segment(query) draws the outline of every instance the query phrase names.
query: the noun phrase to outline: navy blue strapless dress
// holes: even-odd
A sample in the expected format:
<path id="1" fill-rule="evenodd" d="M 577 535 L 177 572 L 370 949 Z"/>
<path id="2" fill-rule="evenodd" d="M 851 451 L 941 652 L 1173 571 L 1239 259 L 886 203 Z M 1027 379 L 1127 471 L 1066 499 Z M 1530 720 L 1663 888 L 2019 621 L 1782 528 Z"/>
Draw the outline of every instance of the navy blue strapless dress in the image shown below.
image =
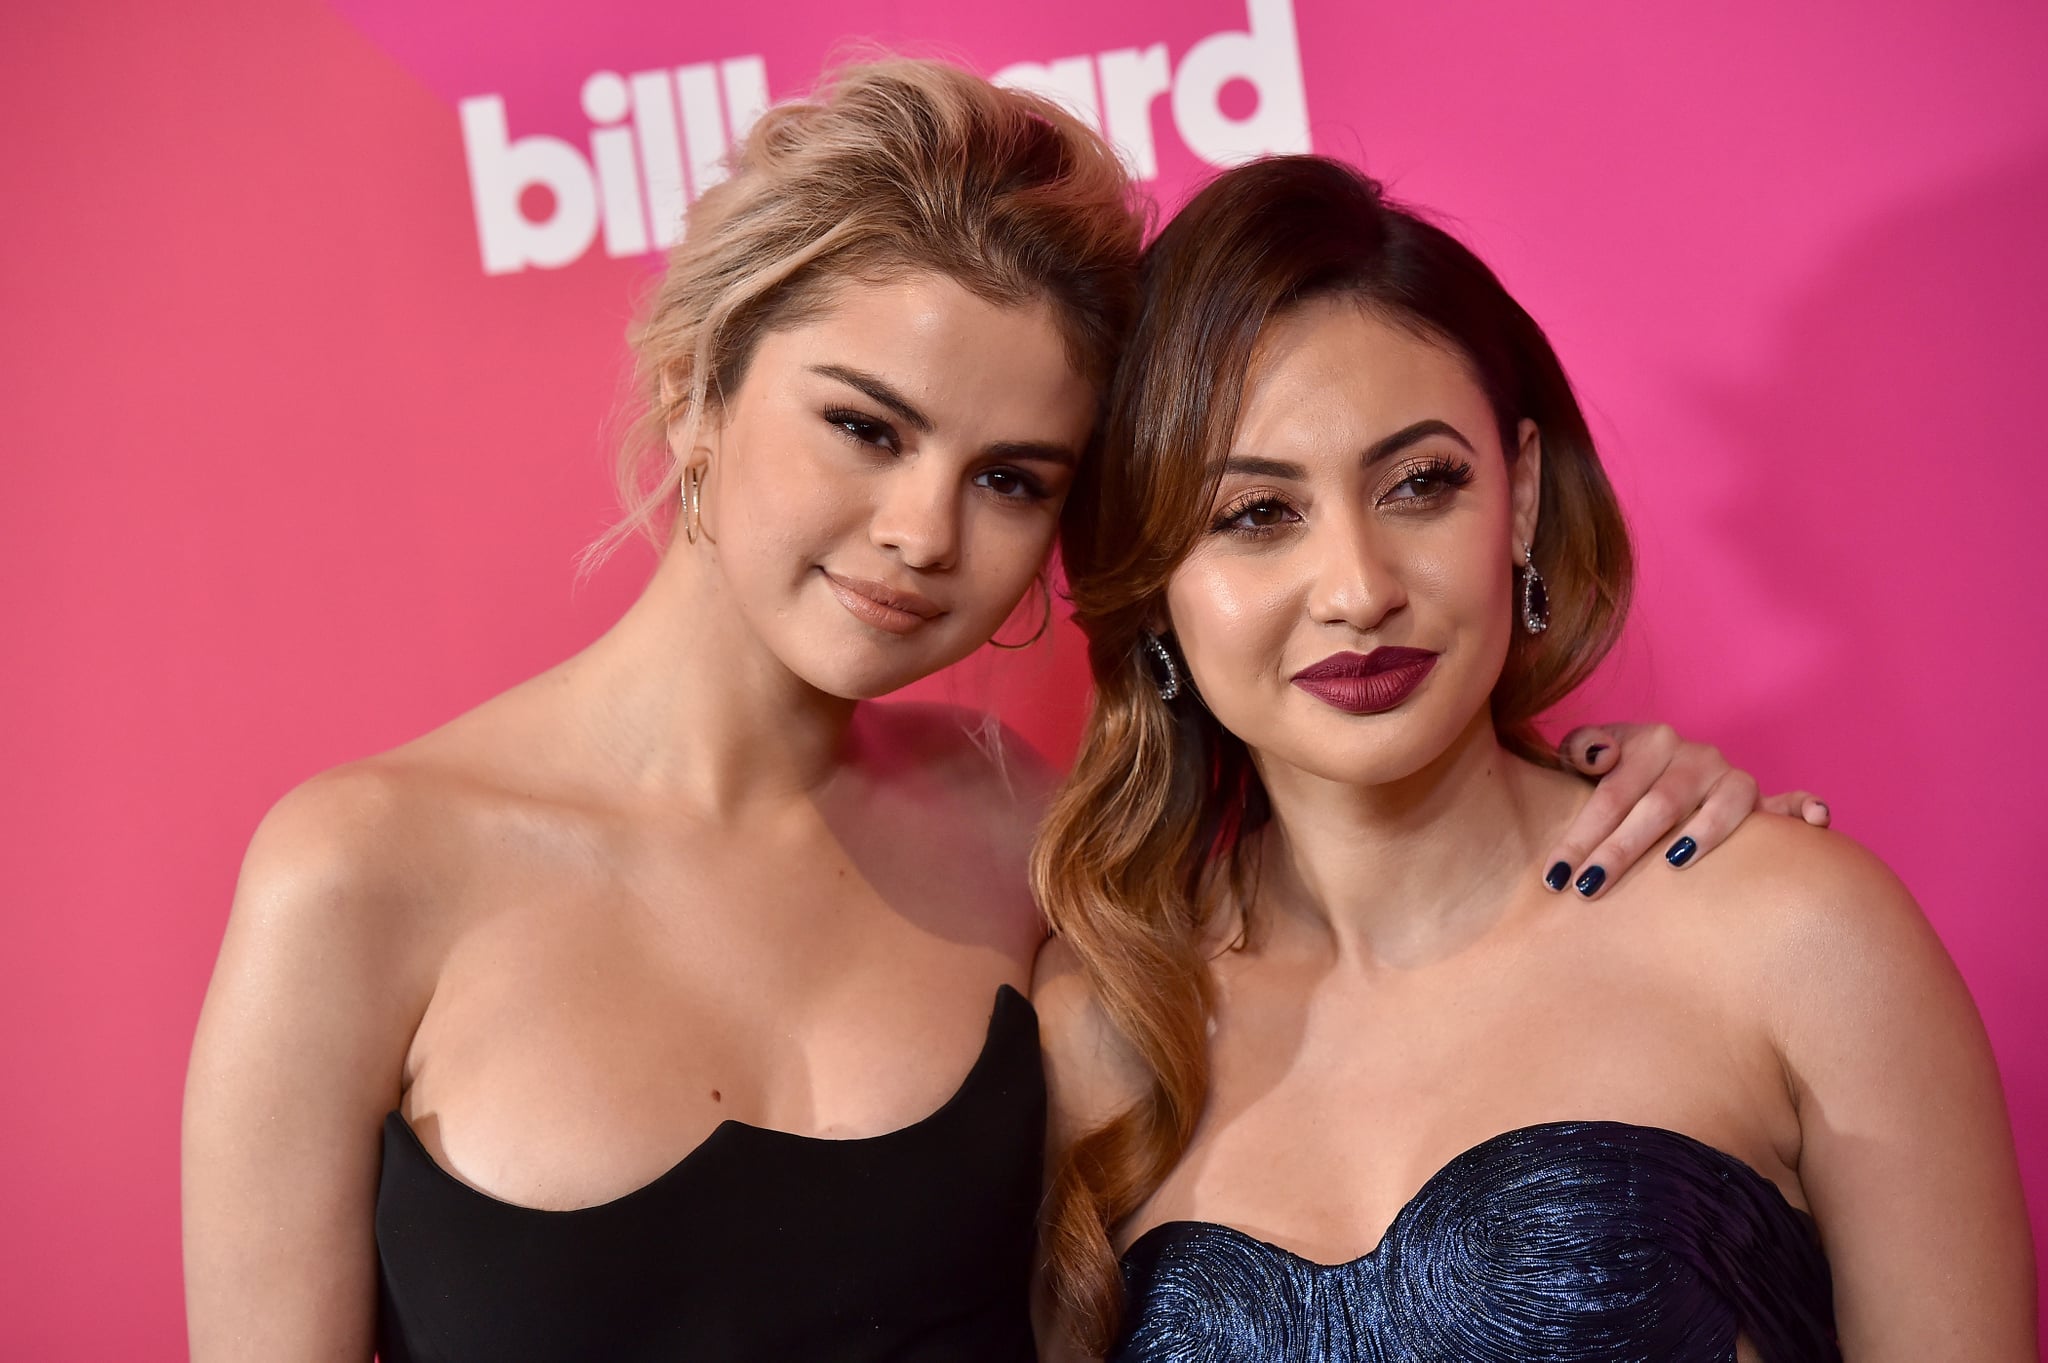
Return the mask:
<path id="1" fill-rule="evenodd" d="M 1736 1158 L 1673 1131 L 1612 1122 L 1563 1122 L 1522 1128 L 1491 1139 L 1450 1161 L 1400 1212 L 1376 1249 L 1346 1264 L 1316 1264 L 1239 1231 L 1206 1222 L 1167 1222 L 1140 1236 L 1123 1257 L 1128 1306 L 1125 1334 L 1112 1363 L 1718 1363 L 1731 1363 L 1739 1336 L 1767 1363 L 1838 1363 L 1829 1271 L 1811 1218 L 1789 1205 L 1773 1184 Z"/>

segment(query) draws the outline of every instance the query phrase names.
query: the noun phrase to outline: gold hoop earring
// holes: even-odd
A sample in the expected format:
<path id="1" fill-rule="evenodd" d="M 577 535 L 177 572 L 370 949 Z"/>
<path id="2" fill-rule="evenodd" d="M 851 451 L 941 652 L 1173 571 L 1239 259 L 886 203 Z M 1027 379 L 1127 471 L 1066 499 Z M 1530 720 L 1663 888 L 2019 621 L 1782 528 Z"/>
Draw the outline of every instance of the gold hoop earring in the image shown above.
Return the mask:
<path id="1" fill-rule="evenodd" d="M 687 542 L 694 544 L 699 537 L 701 529 L 701 494 L 703 474 L 702 467 L 694 465 L 684 469 L 680 491 L 683 508 L 683 525 Z"/>
<path id="2" fill-rule="evenodd" d="M 1029 638 L 1020 643 L 1005 643 L 992 636 L 989 642 L 994 647 L 1007 650 L 1016 650 L 1027 648 L 1041 639 L 1050 627 L 1053 610 L 1051 603 L 1049 584 L 1045 575 L 1041 574 L 1034 580 L 1040 589 L 1043 605 L 1043 617 L 1039 626 Z"/>

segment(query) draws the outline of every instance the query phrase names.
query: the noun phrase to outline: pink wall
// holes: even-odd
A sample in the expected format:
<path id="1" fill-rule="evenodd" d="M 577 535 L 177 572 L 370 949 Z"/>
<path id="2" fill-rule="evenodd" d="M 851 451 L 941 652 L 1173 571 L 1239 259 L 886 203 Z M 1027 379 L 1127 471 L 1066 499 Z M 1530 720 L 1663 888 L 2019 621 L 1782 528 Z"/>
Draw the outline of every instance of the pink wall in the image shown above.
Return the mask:
<path id="1" fill-rule="evenodd" d="M 0 404 L 8 440 L 0 518 L 0 877 L 6 909 L 0 944 L 0 1352 L 45 1360 L 180 1356 L 175 1142 L 183 1059 L 244 839 L 270 800 L 318 767 L 402 740 L 588 640 L 632 593 L 645 560 L 629 553 L 579 588 L 572 559 L 610 514 L 605 461 L 623 371 L 621 335 L 648 264 L 594 245 L 563 266 L 485 274 L 457 103 L 500 95 L 513 138 L 551 133 L 590 156 L 583 80 L 757 55 L 774 93 L 801 88 L 849 31 L 956 52 L 984 68 L 1126 52 L 1076 69 L 1120 105 L 1126 146 L 1150 132 L 1169 206 L 1233 125 L 1281 142 L 1298 131 L 1288 73 L 1298 71 L 1315 148 L 1358 159 L 1414 200 L 1446 209 L 1549 328 L 1587 397 L 1641 540 L 1644 592 L 1625 652 L 1579 709 L 1661 717 L 1720 743 L 1772 785 L 1810 784 L 1914 886 L 1975 990 L 2002 1059 L 2037 1220 L 2048 1231 L 2048 1006 L 2036 980 L 2048 946 L 2036 887 L 2044 657 L 2039 518 L 2048 487 L 2031 400 L 2045 359 L 2048 9 L 2017 3 L 1820 4 L 1317 0 L 1061 0 L 997 8 L 942 0 L 790 0 L 774 5 L 199 0 L 183 5 L 10 6 L 0 21 L 0 112 L 11 132 L 0 237 Z M 976 659 L 930 688 L 999 705 L 1052 750 L 1070 750 L 1081 698 L 1073 637 L 1026 655 Z M 1162 42 L 1178 83 L 1139 125 L 1148 48 Z M 1267 63 L 1258 114 L 1247 86 L 1206 90 L 1243 57 Z M 1198 47 L 1258 13 L 1260 43 Z"/>

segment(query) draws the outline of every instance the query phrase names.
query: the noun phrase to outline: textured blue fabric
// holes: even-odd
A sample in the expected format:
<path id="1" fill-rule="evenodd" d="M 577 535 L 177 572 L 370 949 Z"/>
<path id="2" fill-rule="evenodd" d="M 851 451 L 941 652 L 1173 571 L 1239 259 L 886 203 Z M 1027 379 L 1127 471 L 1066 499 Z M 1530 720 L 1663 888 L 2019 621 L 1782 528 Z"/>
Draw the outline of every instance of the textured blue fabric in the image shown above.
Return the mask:
<path id="1" fill-rule="evenodd" d="M 1731 1363 L 1740 1336 L 1768 1363 L 1838 1361 L 1829 1271 L 1811 1219 L 1787 1203 L 1772 1183 L 1733 1157 L 1673 1131 L 1612 1122 L 1563 1122 L 1522 1128 L 1494 1138 L 1453 1159 L 1401 1210 L 1374 1251 L 1344 1264 L 1320 1265 L 1226 1226 L 1174 1221 L 1150 1229 L 1124 1255 L 1128 1324 L 1113 1363 L 1678 1363 Z"/>

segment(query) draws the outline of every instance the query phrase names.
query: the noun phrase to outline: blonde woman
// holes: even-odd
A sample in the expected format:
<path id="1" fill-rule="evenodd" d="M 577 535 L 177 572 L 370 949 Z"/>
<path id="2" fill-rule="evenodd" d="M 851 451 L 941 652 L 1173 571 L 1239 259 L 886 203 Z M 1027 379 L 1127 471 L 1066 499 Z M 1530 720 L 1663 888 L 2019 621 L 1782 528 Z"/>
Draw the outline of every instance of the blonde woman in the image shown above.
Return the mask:
<path id="1" fill-rule="evenodd" d="M 1125 178 L 1100 140 L 1056 108 L 940 65 L 898 62 L 849 69 L 813 100 L 774 109 L 750 135 L 725 183 L 698 201 L 638 341 L 655 439 L 626 470 L 630 523 L 650 527 L 664 551 L 643 595 L 587 650 L 409 745 L 317 777 L 278 804 L 251 845 L 194 1051 L 184 1132 L 188 1294 L 194 1358 L 265 1360 L 757 1359 L 1028 1360 L 1028 1279 L 1041 1167 L 1044 1090 L 1027 982 L 1044 932 L 1024 871 L 1046 777 L 1018 747 L 978 745 L 953 712 L 869 703 L 991 641 L 1028 638 L 1052 608 L 1042 573 L 1134 301 L 1140 234 Z M 1582 828 L 1579 860 L 1644 792 L 1738 822 L 1755 785 L 1656 731 L 1626 741 L 1613 811 Z"/>

